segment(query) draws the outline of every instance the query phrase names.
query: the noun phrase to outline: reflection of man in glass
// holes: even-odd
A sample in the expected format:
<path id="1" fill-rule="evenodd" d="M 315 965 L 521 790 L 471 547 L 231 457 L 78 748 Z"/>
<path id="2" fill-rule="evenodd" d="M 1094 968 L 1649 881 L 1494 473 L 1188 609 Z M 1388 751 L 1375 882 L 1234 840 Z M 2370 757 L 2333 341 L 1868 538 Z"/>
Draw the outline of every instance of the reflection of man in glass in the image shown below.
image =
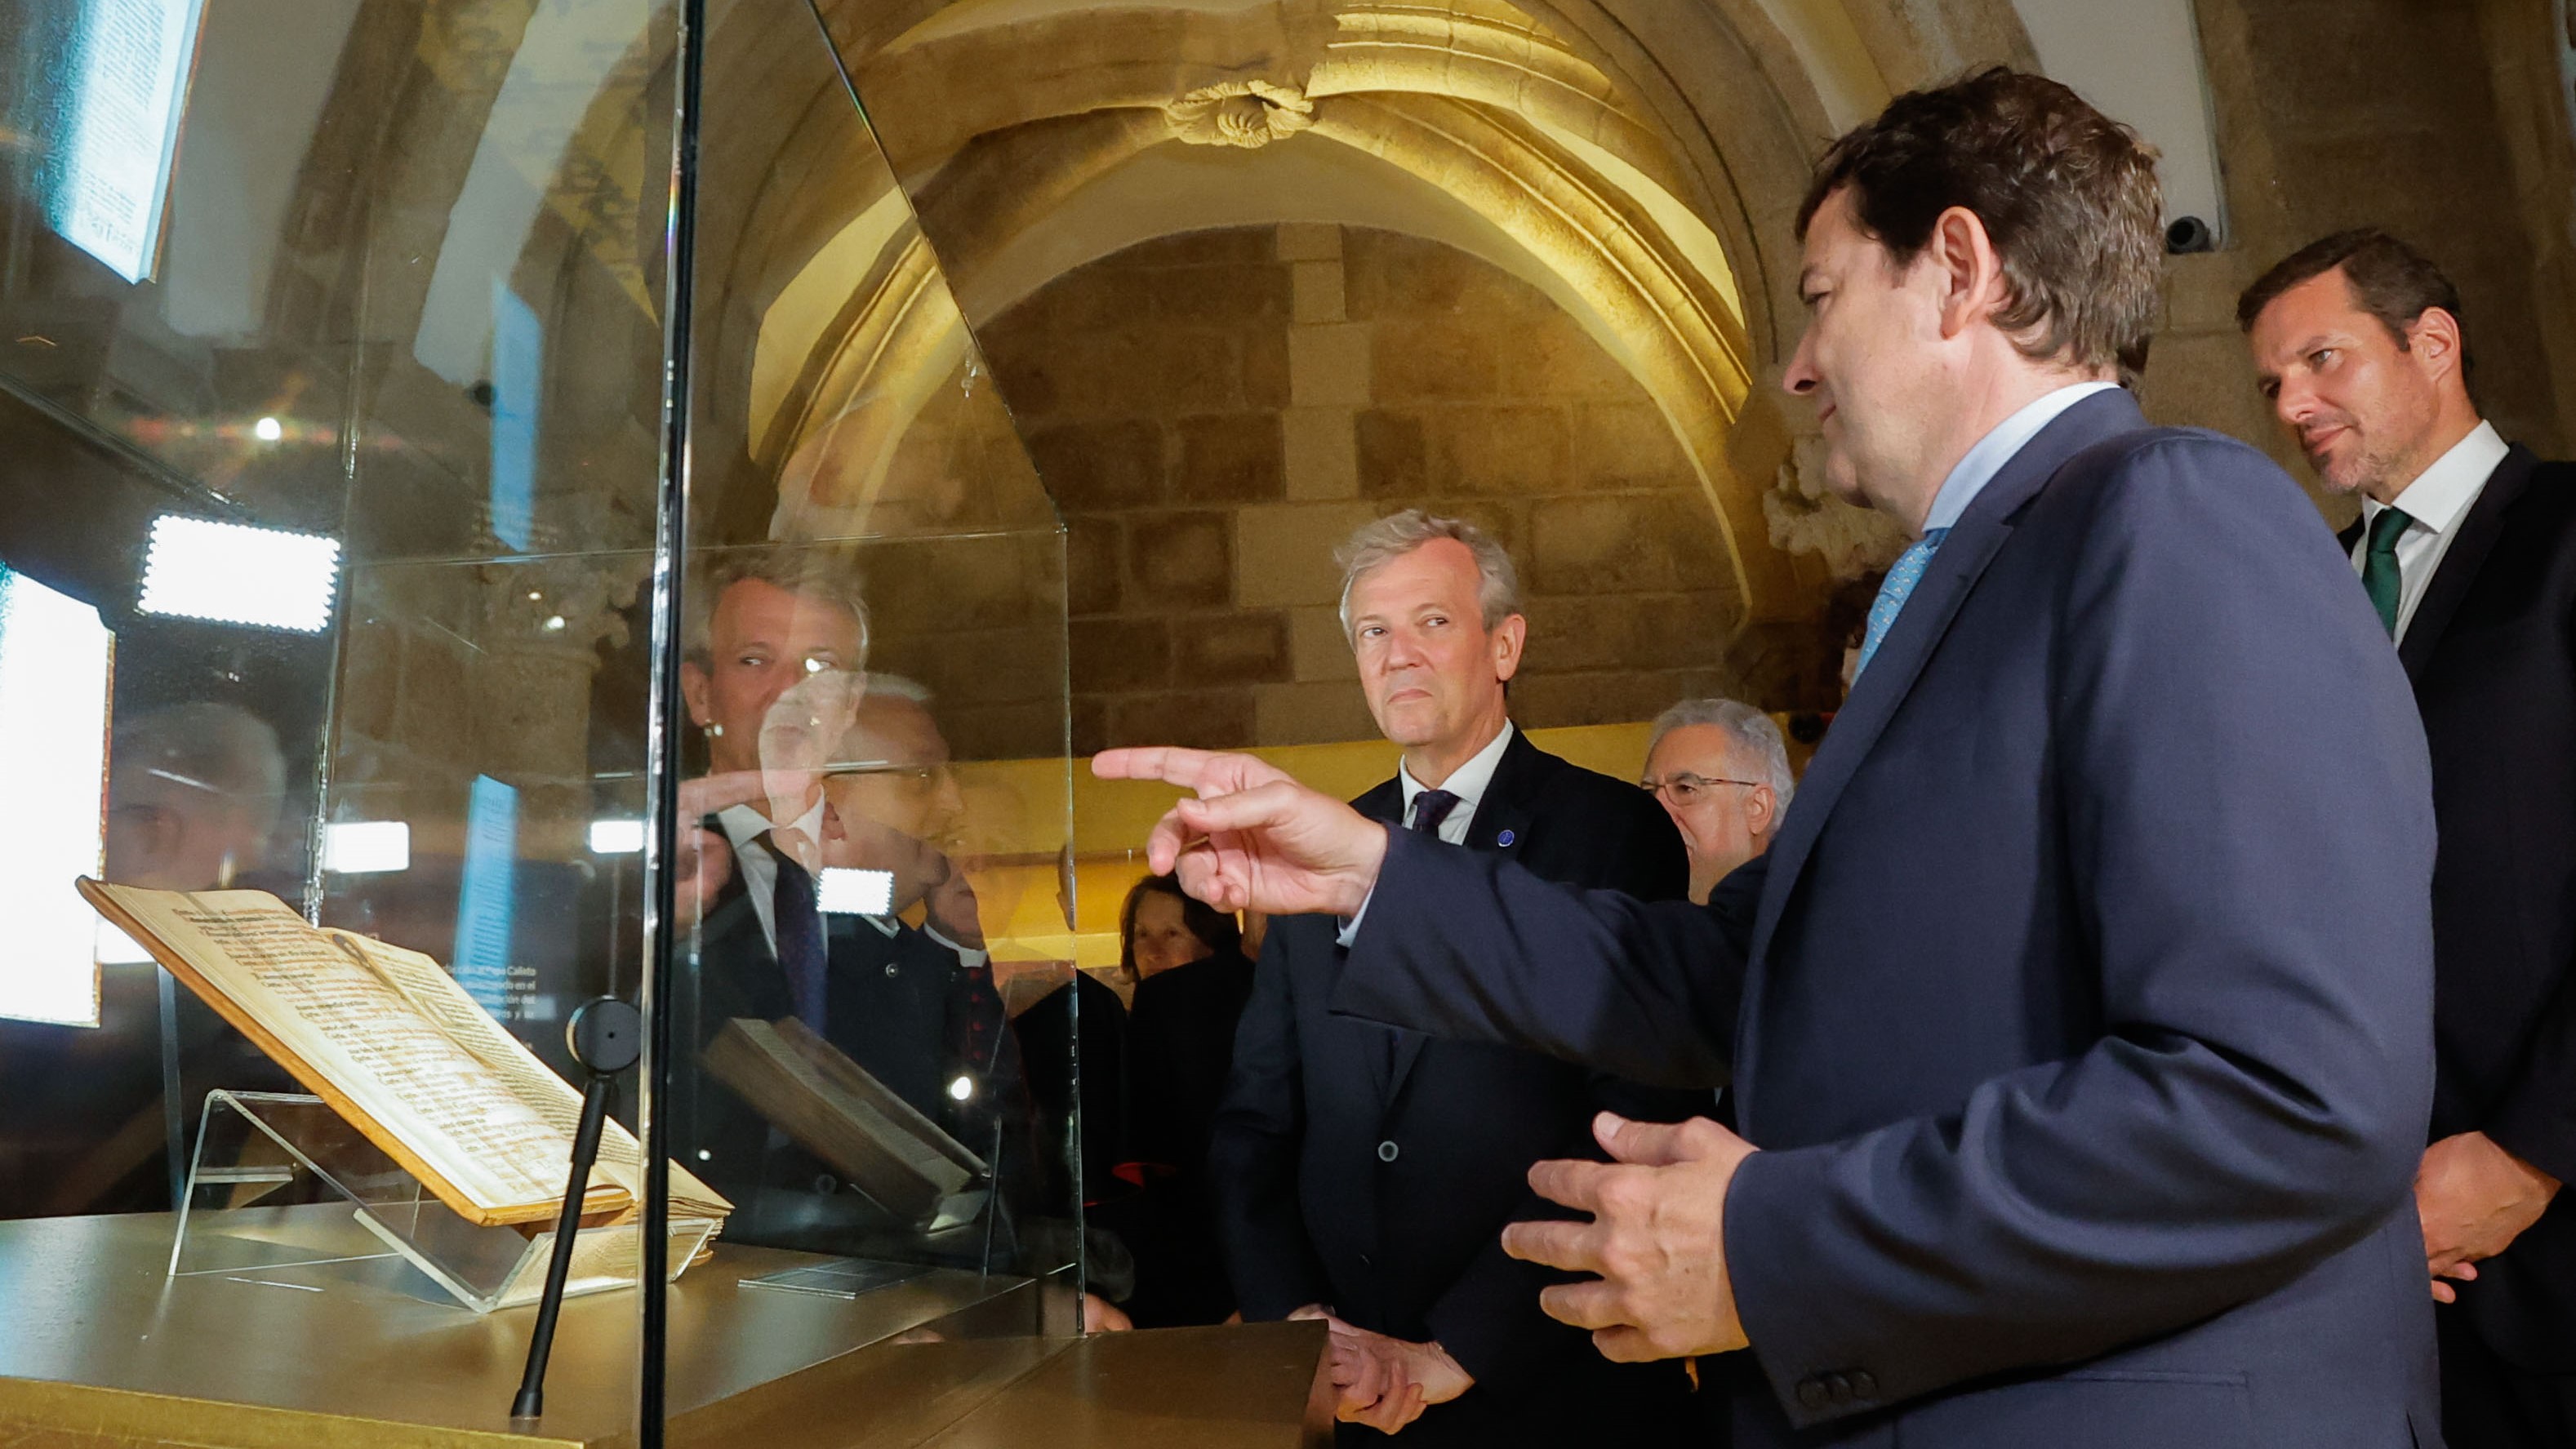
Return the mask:
<path id="1" fill-rule="evenodd" d="M 867 639 L 866 615 L 854 571 L 820 555 L 765 552 L 720 561 L 698 592 L 705 611 L 692 610 L 681 684 L 692 719 L 705 734 L 711 773 L 691 798 L 712 809 L 765 942 L 776 951 L 780 859 L 798 863 L 809 888 L 822 834 L 820 773 L 857 707 Z M 700 884 L 710 899 L 727 885 L 712 861 Z M 799 883 L 792 872 L 783 883 L 791 892 Z"/>
<path id="2" fill-rule="evenodd" d="M 118 727 L 112 746 L 104 874 L 113 882 L 163 889 L 192 890 L 228 887 L 266 867 L 284 792 L 284 765 L 278 737 L 271 725 L 235 705 L 203 702 L 184 704 L 142 715 Z"/>
<path id="3" fill-rule="evenodd" d="M 1018 1052 L 1004 1040 L 1004 1014 L 991 982 L 974 896 L 947 852 L 962 818 L 962 802 L 947 767 L 948 748 L 926 707 L 927 691 L 897 676 L 874 676 L 825 782 L 829 811 L 822 857 L 828 867 L 880 872 L 888 884 L 881 912 L 833 917 L 831 1038 L 879 1079 L 980 1152 L 987 1149 L 998 1098 L 1018 1092 Z M 900 919 L 918 905 L 926 912 L 919 928 Z"/>
<path id="4" fill-rule="evenodd" d="M 693 1055 L 734 1017 L 768 1022 L 794 1017 L 827 1038 L 829 952 L 817 887 L 826 819 L 821 774 L 858 706 L 867 636 L 865 611 L 854 570 L 824 554 L 766 551 L 724 558 L 696 591 L 680 683 L 692 718 L 704 733 L 711 773 L 682 787 L 682 813 L 699 827 L 681 868 L 681 916 L 699 927 L 690 969 L 677 985 L 680 1038 Z M 735 1225 L 749 1238 L 789 1236 L 812 1203 L 764 1201 L 775 1194 L 830 1196 L 838 1188 L 802 1155 L 778 1150 L 766 1120 L 685 1065 L 673 1082 L 678 1133 L 690 1167 L 744 1209 Z"/>

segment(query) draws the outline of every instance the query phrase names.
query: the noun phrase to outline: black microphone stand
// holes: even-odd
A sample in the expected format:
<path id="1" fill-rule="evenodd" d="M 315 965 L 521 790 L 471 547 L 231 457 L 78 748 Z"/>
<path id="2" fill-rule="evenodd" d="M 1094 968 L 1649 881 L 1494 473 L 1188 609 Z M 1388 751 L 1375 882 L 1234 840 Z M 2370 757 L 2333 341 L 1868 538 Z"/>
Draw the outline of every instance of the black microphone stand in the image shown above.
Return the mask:
<path id="1" fill-rule="evenodd" d="M 522 1381 L 510 1412 L 514 1420 L 542 1417 L 543 1385 L 578 1232 L 581 1211 L 614 1088 L 614 1077 L 638 1061 L 641 1050 L 641 1020 L 632 1005 L 602 996 L 574 1010 L 565 1035 L 572 1057 L 587 1073 L 580 1121 L 573 1146 L 569 1183 L 556 1226 L 556 1233 Z"/>

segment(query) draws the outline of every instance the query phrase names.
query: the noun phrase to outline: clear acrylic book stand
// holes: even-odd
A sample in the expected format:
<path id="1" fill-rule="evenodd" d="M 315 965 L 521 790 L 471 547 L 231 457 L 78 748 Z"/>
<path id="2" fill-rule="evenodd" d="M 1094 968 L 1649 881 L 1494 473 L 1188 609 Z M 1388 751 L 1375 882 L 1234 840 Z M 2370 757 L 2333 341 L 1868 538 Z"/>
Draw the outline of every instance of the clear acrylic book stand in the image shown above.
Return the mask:
<path id="1" fill-rule="evenodd" d="M 344 1265 L 339 1276 L 377 1277 L 406 1263 L 475 1313 L 535 1303 L 541 1295 L 554 1236 L 551 1226 L 525 1233 L 515 1227 L 478 1227 L 449 1208 L 411 1173 L 315 1096 L 214 1090 L 207 1097 L 168 1274 L 174 1276 L 215 1275 L 316 1287 L 311 1273 L 275 1278 L 282 1270 Z M 626 1224 L 584 1228 L 577 1237 L 566 1297 L 633 1285 L 638 1279 L 638 1226 Z M 715 1230 L 711 1219 L 673 1219 L 669 1226 L 670 1277 L 678 1278 Z"/>

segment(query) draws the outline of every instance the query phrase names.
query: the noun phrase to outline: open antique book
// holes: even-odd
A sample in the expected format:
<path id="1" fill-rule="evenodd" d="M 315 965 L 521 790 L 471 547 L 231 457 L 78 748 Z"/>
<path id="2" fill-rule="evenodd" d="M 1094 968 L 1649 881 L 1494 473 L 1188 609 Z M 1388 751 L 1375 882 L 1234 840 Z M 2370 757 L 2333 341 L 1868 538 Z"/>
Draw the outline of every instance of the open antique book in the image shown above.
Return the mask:
<path id="1" fill-rule="evenodd" d="M 227 1020 L 464 1218 L 478 1225 L 552 1225 L 562 1203 L 582 1095 L 509 1034 L 430 957 L 347 932 L 313 927 L 275 896 L 259 891 L 172 892 L 81 881 L 84 897 Z M 608 1121 L 582 1214 L 586 1223 L 621 1222 L 637 1212 L 644 1185 L 641 1145 L 613 1119 Z M 669 1169 L 672 1218 L 726 1217 L 732 1204 L 673 1162 Z"/>

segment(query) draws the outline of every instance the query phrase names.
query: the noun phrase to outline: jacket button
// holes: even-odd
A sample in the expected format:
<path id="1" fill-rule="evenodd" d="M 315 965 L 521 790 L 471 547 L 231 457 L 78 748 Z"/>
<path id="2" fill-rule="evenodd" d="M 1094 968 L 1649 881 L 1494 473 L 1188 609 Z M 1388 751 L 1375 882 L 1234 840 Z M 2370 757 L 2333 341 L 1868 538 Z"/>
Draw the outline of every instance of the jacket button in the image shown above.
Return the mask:
<path id="1" fill-rule="evenodd" d="M 838 1184 L 835 1178 L 828 1174 L 821 1174 L 814 1179 L 812 1187 L 816 1195 L 829 1196 L 837 1191 Z"/>
<path id="2" fill-rule="evenodd" d="M 1858 1398 L 1866 1400 L 1874 1397 L 1876 1393 L 1875 1377 L 1866 1370 L 1856 1369 L 1849 1373 L 1849 1381 L 1852 1394 Z"/>
<path id="3" fill-rule="evenodd" d="M 1808 1410 L 1820 1410 L 1826 1407 L 1830 1401 L 1829 1393 L 1824 1383 L 1818 1379 L 1810 1378 L 1798 1384 L 1796 1391 L 1800 1404 Z"/>
<path id="4" fill-rule="evenodd" d="M 1836 1403 L 1847 1402 L 1852 1394 L 1853 1386 L 1849 1378 L 1844 1374 L 1836 1372 L 1824 1375 L 1824 1384 L 1829 1398 Z"/>
<path id="5" fill-rule="evenodd" d="M 1378 1145 L 1377 1155 L 1381 1162 L 1390 1163 L 1396 1161 L 1399 1155 L 1399 1148 L 1397 1143 L 1392 1140 L 1385 1140 Z"/>

